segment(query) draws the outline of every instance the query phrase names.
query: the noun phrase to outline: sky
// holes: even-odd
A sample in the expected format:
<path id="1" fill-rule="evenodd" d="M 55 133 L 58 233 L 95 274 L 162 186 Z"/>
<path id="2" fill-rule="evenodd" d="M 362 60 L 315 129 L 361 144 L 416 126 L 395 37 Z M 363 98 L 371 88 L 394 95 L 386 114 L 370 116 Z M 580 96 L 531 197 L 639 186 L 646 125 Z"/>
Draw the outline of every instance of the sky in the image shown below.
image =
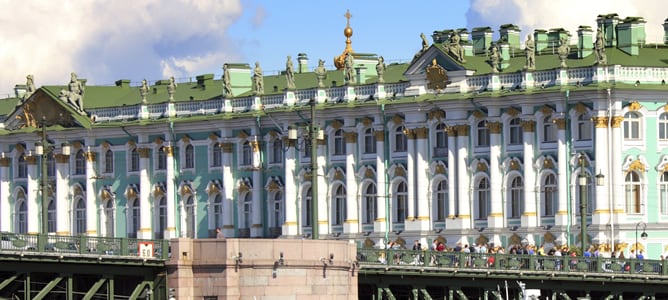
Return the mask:
<path id="1" fill-rule="evenodd" d="M 298 53 L 306 53 L 309 58 L 309 68 L 313 69 L 321 58 L 331 68 L 334 57 L 341 54 L 345 46 L 343 31 L 346 25 L 345 13 L 348 9 L 352 15 L 349 25 L 353 28 L 352 45 L 354 52 L 371 53 L 384 56 L 386 62 L 406 62 L 421 48 L 420 32 L 428 36 L 435 30 L 489 26 L 495 31 L 493 38 L 497 40 L 499 25 L 510 23 L 520 26 L 522 39 L 535 29 L 566 28 L 575 38 L 578 25 L 588 25 L 596 28 L 595 20 L 598 14 L 618 13 L 622 19 L 628 16 L 643 16 L 647 22 L 645 26 L 649 41 L 660 41 L 663 36 L 663 24 L 668 16 L 663 0 L 449 0 L 402 1 L 396 0 L 374 1 L 347 0 L 327 1 L 301 0 L 282 1 L 260 0 L 42 0 L 0 0 L 0 67 L 0 98 L 13 96 L 15 84 L 25 84 L 27 74 L 33 74 L 36 86 L 66 84 L 74 71 L 90 85 L 113 85 L 117 79 L 130 79 L 132 85 L 139 85 L 143 78 L 151 83 L 174 76 L 180 83 L 198 75 L 212 73 L 220 79 L 223 63 L 260 63 L 266 75 L 275 74 L 285 68 L 286 56 L 291 55 L 295 61 Z"/>

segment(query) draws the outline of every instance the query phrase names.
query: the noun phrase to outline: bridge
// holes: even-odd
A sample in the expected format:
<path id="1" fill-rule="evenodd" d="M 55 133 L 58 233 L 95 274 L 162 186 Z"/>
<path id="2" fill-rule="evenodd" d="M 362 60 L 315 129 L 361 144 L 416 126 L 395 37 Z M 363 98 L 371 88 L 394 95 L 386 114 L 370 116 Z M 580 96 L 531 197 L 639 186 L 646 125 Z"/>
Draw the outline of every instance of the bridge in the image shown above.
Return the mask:
<path id="1" fill-rule="evenodd" d="M 661 260 L 644 260 L 597 257 L 548 256 L 400 250 L 357 248 L 355 265 L 349 273 L 356 278 L 359 299 L 446 299 L 451 300 L 486 299 L 533 299 L 596 299 L 611 300 L 632 299 L 636 300 L 668 299 L 668 270 Z M 171 257 L 170 242 L 166 240 L 147 240 L 127 238 L 40 235 L 0 233 L 0 299 L 170 299 L 172 287 L 167 284 L 167 264 Z M 286 265 L 297 265 L 298 257 L 291 258 L 290 253 L 285 253 Z M 219 271 L 240 266 L 223 262 Z M 253 253 L 245 253 L 244 257 L 253 258 Z"/>
<path id="2" fill-rule="evenodd" d="M 360 300 L 364 294 L 366 299 L 517 299 L 565 299 L 603 299 L 607 300 L 636 299 L 668 299 L 668 268 L 664 268 L 662 260 L 648 260 L 562 256 L 541 256 L 533 255 L 499 254 L 374 249 L 359 248 L 357 256 L 360 265 L 358 279 Z"/>

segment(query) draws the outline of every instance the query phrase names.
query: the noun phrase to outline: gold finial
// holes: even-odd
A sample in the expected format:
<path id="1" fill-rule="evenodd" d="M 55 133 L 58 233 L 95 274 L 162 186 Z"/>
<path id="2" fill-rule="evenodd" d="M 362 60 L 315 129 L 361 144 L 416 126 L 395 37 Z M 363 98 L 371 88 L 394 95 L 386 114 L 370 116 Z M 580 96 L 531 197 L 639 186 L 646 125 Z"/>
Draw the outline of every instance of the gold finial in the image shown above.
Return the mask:
<path id="1" fill-rule="evenodd" d="M 344 30 L 344 35 L 346 38 L 346 45 L 344 50 L 342 54 L 334 59 L 334 62 L 337 69 L 340 70 L 344 69 L 345 65 L 345 58 L 348 53 L 353 53 L 353 51 L 350 38 L 353 34 L 353 30 L 350 26 L 350 18 L 352 18 L 352 13 L 351 15 L 348 9 L 344 16 L 347 20 L 347 24 Z"/>

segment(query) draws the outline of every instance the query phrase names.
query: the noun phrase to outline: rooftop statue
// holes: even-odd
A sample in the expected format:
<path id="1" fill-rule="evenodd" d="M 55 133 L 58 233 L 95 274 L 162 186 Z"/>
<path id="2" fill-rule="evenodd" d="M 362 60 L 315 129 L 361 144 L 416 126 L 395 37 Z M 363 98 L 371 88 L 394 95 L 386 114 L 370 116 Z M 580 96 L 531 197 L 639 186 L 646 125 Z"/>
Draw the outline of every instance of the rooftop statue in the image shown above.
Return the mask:
<path id="1" fill-rule="evenodd" d="M 169 80 L 169 83 L 167 87 L 167 91 L 169 96 L 169 101 L 173 101 L 174 99 L 174 94 L 177 87 L 177 85 L 173 76 L 171 76 Z"/>
<path id="2" fill-rule="evenodd" d="M 355 73 L 354 66 L 354 59 L 352 54 L 347 52 L 345 62 L 345 70 L 344 68 L 345 74 L 344 78 L 346 84 L 350 84 L 354 82 Z"/>
<path id="3" fill-rule="evenodd" d="M 501 58 L 500 53 L 499 53 L 497 45 L 492 45 L 489 50 L 488 55 L 488 61 L 491 67 L 492 74 L 493 73 L 497 73 L 501 70 L 499 69 Z"/>
<path id="4" fill-rule="evenodd" d="M 287 84 L 287 88 L 290 89 L 295 89 L 294 67 L 291 58 L 291 56 L 287 56 L 286 68 L 285 73 Z"/>
<path id="5" fill-rule="evenodd" d="M 149 87 L 146 79 L 142 79 L 142 84 L 139 90 L 141 98 L 141 102 L 142 104 L 146 104 L 147 102 L 147 96 L 149 92 Z"/>
<path id="6" fill-rule="evenodd" d="M 223 84 L 223 96 L 226 97 L 231 97 L 233 96 L 232 92 L 231 81 L 228 64 L 224 64 L 223 67 L 223 74 L 222 78 Z"/>
<path id="7" fill-rule="evenodd" d="M 60 92 L 59 99 L 73 106 L 78 112 L 83 113 L 83 102 L 84 86 L 82 82 L 77 79 L 77 74 L 73 72 L 71 74 L 71 79 L 68 85 L 68 89 L 66 90 L 62 89 Z"/>
<path id="8" fill-rule="evenodd" d="M 531 34 L 529 34 L 525 43 L 526 62 L 525 69 L 528 70 L 535 70 L 535 44 Z"/>
<path id="9" fill-rule="evenodd" d="M 22 97 L 21 101 L 24 101 L 30 97 L 36 90 L 35 83 L 34 85 L 33 75 L 30 74 L 26 76 L 26 89 L 25 93 Z"/>
<path id="10" fill-rule="evenodd" d="M 258 96 L 263 95 L 264 90 L 263 73 L 259 62 L 255 62 L 255 65 L 253 79 L 253 87 L 254 95 Z"/>
<path id="11" fill-rule="evenodd" d="M 422 47 L 421 52 L 422 52 L 426 51 L 429 47 L 429 44 L 427 39 L 423 32 L 422 34 L 421 32 L 420 36 L 422 41 Z"/>
<path id="12" fill-rule="evenodd" d="M 384 64 L 384 59 L 381 55 L 378 59 L 378 62 L 376 66 L 376 69 L 378 77 L 377 83 L 384 83 L 384 77 L 383 77 L 386 67 L 385 62 Z"/>
<path id="13" fill-rule="evenodd" d="M 568 38 L 565 37 L 560 39 L 560 45 L 557 50 L 560 60 L 560 67 L 565 68 L 567 67 L 566 62 L 566 58 L 567 58 L 570 51 L 570 48 L 568 44 Z"/>
<path id="14" fill-rule="evenodd" d="M 324 81 L 327 77 L 327 71 L 324 65 L 325 60 L 320 59 L 318 65 L 318 66 L 315 70 L 315 74 L 317 78 L 319 88 L 325 88 Z"/>
<path id="15" fill-rule="evenodd" d="M 447 49 L 450 55 L 454 58 L 459 62 L 464 63 L 466 63 L 464 50 L 462 46 L 460 44 L 461 38 L 458 32 L 454 31 L 450 34 L 449 42 L 447 46 Z"/>
<path id="16" fill-rule="evenodd" d="M 605 52 L 606 51 L 605 46 L 605 37 L 600 27 L 597 31 L 597 33 L 596 40 L 594 44 L 594 48 L 596 56 L 596 60 L 597 64 L 602 65 L 608 64 L 607 63 L 607 56 Z"/>

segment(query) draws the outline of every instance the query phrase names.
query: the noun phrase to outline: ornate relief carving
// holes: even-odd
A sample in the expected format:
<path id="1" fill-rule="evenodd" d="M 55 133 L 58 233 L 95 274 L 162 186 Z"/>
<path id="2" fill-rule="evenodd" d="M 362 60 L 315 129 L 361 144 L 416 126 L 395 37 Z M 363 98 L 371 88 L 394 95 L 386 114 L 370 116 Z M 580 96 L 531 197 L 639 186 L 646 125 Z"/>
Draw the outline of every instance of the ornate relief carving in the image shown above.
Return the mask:
<path id="1" fill-rule="evenodd" d="M 520 166 L 519 162 L 515 159 L 514 159 L 510 161 L 510 170 L 520 170 Z"/>
<path id="2" fill-rule="evenodd" d="M 0 167 L 9 167 L 10 165 L 11 159 L 7 157 L 3 157 L 1 158 L 0 159 Z"/>
<path id="3" fill-rule="evenodd" d="M 370 168 L 366 168 L 364 175 L 365 178 L 374 178 L 374 173 L 372 169 Z"/>
<path id="4" fill-rule="evenodd" d="M 444 165 L 442 164 L 437 164 L 435 167 L 435 173 L 438 174 L 445 174 L 446 170 Z"/>
<path id="5" fill-rule="evenodd" d="M 513 117 L 517 117 L 521 112 L 517 109 L 513 107 L 511 107 L 506 110 L 506 112 L 507 114 Z"/>
<path id="6" fill-rule="evenodd" d="M 428 119 L 431 120 L 435 120 L 433 119 L 440 120 L 441 120 L 445 118 L 445 112 L 441 110 L 430 110 L 428 114 Z"/>
<path id="7" fill-rule="evenodd" d="M 333 120 L 331 124 L 332 128 L 337 129 L 337 130 L 342 128 L 344 124 L 342 124 L 344 123 L 338 120 Z"/>
<path id="8" fill-rule="evenodd" d="M 258 141 L 251 141 L 250 140 L 249 145 L 254 153 L 256 153 L 260 152 L 260 145 Z"/>
<path id="9" fill-rule="evenodd" d="M 547 158 L 543 160 L 543 168 L 546 169 L 552 169 L 556 166 L 554 166 L 554 162 L 551 158 Z"/>
<path id="10" fill-rule="evenodd" d="M 338 169 L 335 171 L 334 178 L 336 180 L 342 180 L 344 179 L 344 175 L 342 171 Z"/>
<path id="11" fill-rule="evenodd" d="M 453 137 L 457 136 L 457 132 L 455 126 L 446 126 L 445 130 L 448 136 L 449 137 Z"/>
<path id="12" fill-rule="evenodd" d="M 593 117 L 591 118 L 593 123 L 596 128 L 607 128 L 608 122 L 608 117 L 601 116 L 603 117 Z"/>
<path id="13" fill-rule="evenodd" d="M 223 153 L 232 153 L 233 148 L 233 144 L 231 143 L 224 143 L 220 144 L 221 149 L 222 147 Z"/>
<path id="14" fill-rule="evenodd" d="M 581 113 L 585 113 L 587 110 L 587 108 L 583 103 L 579 102 L 581 103 L 577 103 L 574 108 L 576 112 Z"/>
<path id="15" fill-rule="evenodd" d="M 622 116 L 613 116 L 611 124 L 612 124 L 612 128 L 620 128 L 622 123 L 624 119 L 624 117 Z"/>
<path id="16" fill-rule="evenodd" d="M 486 164 L 483 162 L 478 162 L 477 166 L 476 167 L 476 171 L 479 172 L 487 172 L 488 169 Z"/>
<path id="17" fill-rule="evenodd" d="M 522 127 L 524 132 L 534 132 L 535 128 L 535 121 L 531 120 L 523 120 L 521 121 L 521 125 Z"/>
<path id="18" fill-rule="evenodd" d="M 641 109 L 642 107 L 642 106 L 639 102 L 635 101 L 634 101 L 630 103 L 629 102 L 628 107 L 629 111 L 637 111 Z"/>
<path id="19" fill-rule="evenodd" d="M 398 176 L 405 177 L 406 175 L 405 171 L 402 167 L 398 167 L 398 169 L 397 167 L 394 173 L 396 173 L 393 175 Z"/>
<path id="20" fill-rule="evenodd" d="M 182 143 L 189 143 L 191 142 L 191 138 L 189 136 L 185 135 L 180 139 L 184 142 Z"/>
<path id="21" fill-rule="evenodd" d="M 469 134 L 469 125 L 468 125 L 462 124 L 464 125 L 458 125 L 456 126 L 457 136 L 468 136 Z"/>
<path id="22" fill-rule="evenodd" d="M 109 149 L 111 145 L 108 141 L 103 141 L 105 142 L 101 143 L 101 145 L 104 150 L 108 150 Z"/>
<path id="23" fill-rule="evenodd" d="M 37 156 L 25 156 L 25 159 L 28 165 L 36 165 L 37 163 Z"/>
<path id="24" fill-rule="evenodd" d="M 399 125 L 403 123 L 404 119 L 400 116 L 398 115 L 394 115 L 392 119 L 392 121 L 395 125 Z"/>
<path id="25" fill-rule="evenodd" d="M 644 172 L 646 168 L 645 167 L 645 166 L 640 160 L 636 159 L 629 165 L 629 171 L 635 171 Z"/>
<path id="26" fill-rule="evenodd" d="M 414 129 L 411 129 L 408 128 L 404 129 L 404 134 L 406 135 L 407 139 L 414 139 L 415 137 L 415 133 Z"/>
<path id="27" fill-rule="evenodd" d="M 419 128 L 414 129 L 417 139 L 425 139 L 427 138 L 428 130 L 427 128 L 423 127 Z"/>
<path id="28" fill-rule="evenodd" d="M 374 132 L 376 138 L 376 142 L 377 141 L 383 142 L 385 138 L 385 134 L 384 130 L 378 130 Z"/>
<path id="29" fill-rule="evenodd" d="M 485 114 L 482 111 L 478 110 L 474 110 L 472 114 L 477 120 L 480 120 L 485 118 Z"/>
<path id="30" fill-rule="evenodd" d="M 355 132 L 345 132 L 343 133 L 346 143 L 356 143 L 357 141 L 357 133 Z"/>
<path id="31" fill-rule="evenodd" d="M 553 109 L 549 106 L 547 105 L 543 105 L 540 110 L 541 112 L 544 116 L 551 115 L 553 113 Z"/>
<path id="32" fill-rule="evenodd" d="M 248 184 L 244 181 L 240 181 L 238 188 L 238 192 L 241 193 L 249 192 L 250 190 L 250 188 Z"/>
<path id="33" fill-rule="evenodd" d="M 166 146 L 162 148 L 167 156 L 168 157 L 173 157 L 174 153 L 174 147 L 170 146 Z"/>
<path id="34" fill-rule="evenodd" d="M 500 122 L 489 122 L 488 121 L 487 126 L 489 129 L 491 134 L 500 134 L 502 129 L 502 123 Z"/>
<path id="35" fill-rule="evenodd" d="M 140 158 L 149 158 L 150 152 L 151 151 L 150 148 L 138 148 L 137 150 L 138 154 L 139 152 Z"/>
<path id="36" fill-rule="evenodd" d="M 271 192 L 277 192 L 281 190 L 281 186 L 274 180 L 272 180 L 269 184 L 267 188 L 268 191 Z"/>
<path id="37" fill-rule="evenodd" d="M 553 121 L 557 126 L 558 130 L 565 130 L 566 128 L 566 120 L 564 118 L 560 118 L 558 119 L 554 119 Z"/>
<path id="38" fill-rule="evenodd" d="M 426 75 L 428 82 L 427 88 L 434 90 L 440 90 L 445 89 L 449 81 L 446 70 L 438 64 L 435 58 L 432 61 L 432 65 L 426 69 Z"/>
<path id="39" fill-rule="evenodd" d="M 214 133 L 212 133 L 208 136 L 209 140 L 213 141 L 217 141 L 219 137 Z"/>
<path id="40" fill-rule="evenodd" d="M 155 144 L 159 145 L 163 145 L 164 141 L 165 142 L 163 138 L 159 137 L 157 137 L 154 141 Z"/>
<path id="41" fill-rule="evenodd" d="M 365 126 L 367 127 L 371 126 L 373 121 L 372 119 L 368 117 L 365 117 L 361 119 L 361 123 Z"/>

